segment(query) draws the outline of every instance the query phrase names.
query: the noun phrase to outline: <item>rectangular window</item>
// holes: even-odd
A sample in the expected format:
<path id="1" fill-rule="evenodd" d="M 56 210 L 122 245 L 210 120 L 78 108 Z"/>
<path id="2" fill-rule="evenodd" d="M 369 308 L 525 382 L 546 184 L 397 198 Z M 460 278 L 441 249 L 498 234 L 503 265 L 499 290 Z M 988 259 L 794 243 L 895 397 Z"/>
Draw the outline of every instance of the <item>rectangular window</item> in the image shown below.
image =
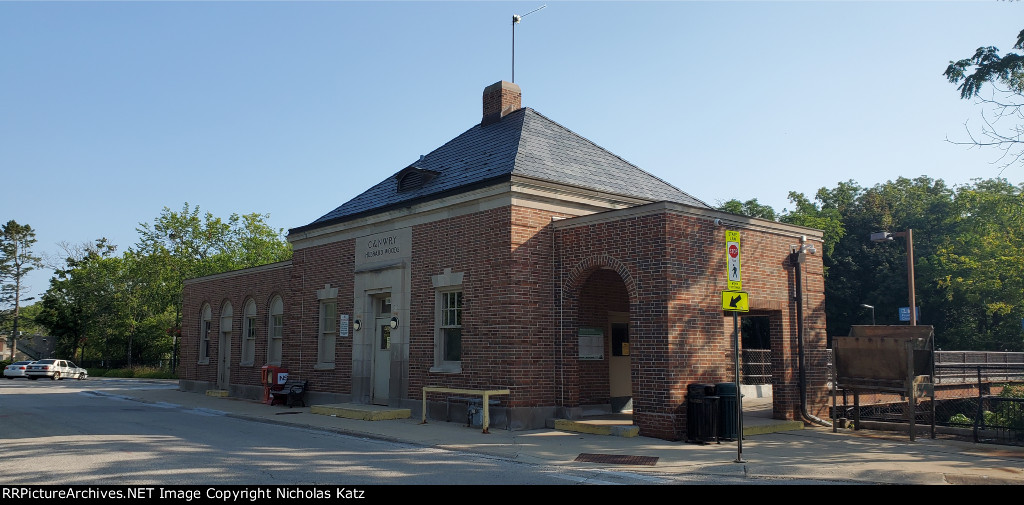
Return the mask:
<path id="1" fill-rule="evenodd" d="M 463 300 L 463 291 L 441 292 L 441 322 L 440 329 L 442 337 L 442 355 L 444 361 L 461 361 L 462 314 Z"/>
<path id="2" fill-rule="evenodd" d="M 334 363 L 335 347 L 335 342 L 337 335 L 337 300 L 322 300 L 320 314 L 320 336 L 318 348 L 320 363 Z"/>

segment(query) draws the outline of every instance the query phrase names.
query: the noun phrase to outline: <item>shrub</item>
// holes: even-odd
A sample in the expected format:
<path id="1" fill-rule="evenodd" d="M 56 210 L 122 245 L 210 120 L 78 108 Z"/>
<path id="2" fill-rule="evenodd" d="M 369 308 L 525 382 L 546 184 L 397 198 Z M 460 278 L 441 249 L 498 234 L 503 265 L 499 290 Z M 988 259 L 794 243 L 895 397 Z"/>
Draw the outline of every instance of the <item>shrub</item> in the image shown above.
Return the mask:
<path id="1" fill-rule="evenodd" d="M 948 420 L 948 424 L 955 426 L 973 426 L 973 420 L 961 413 L 957 413 Z"/>
<path id="2" fill-rule="evenodd" d="M 142 378 L 165 379 L 176 379 L 176 375 L 169 371 L 155 367 L 135 366 L 137 367 L 114 369 L 106 370 L 100 375 L 95 376 L 127 378 Z M 93 375 L 91 371 L 89 375 Z"/>

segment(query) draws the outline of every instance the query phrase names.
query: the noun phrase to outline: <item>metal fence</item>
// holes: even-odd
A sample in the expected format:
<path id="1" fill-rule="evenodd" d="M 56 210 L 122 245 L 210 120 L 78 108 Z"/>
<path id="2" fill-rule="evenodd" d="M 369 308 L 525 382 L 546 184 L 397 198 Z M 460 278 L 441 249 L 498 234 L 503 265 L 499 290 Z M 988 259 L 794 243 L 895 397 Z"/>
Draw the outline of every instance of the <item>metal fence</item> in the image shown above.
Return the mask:
<path id="1" fill-rule="evenodd" d="M 936 430 L 943 436 L 997 444 L 1024 445 L 1024 353 L 998 353 L 951 351 L 936 351 L 935 356 L 935 400 L 934 411 Z M 861 393 L 858 412 L 862 422 L 907 424 L 907 399 L 901 395 L 893 393 Z M 839 390 L 836 395 L 843 400 L 831 414 L 834 421 L 847 423 L 854 418 L 851 393 Z M 915 423 L 920 427 L 931 424 L 932 407 L 930 398 L 922 398 L 915 407 Z"/>
<path id="2" fill-rule="evenodd" d="M 742 383 L 746 385 L 766 385 L 772 383 L 771 350 L 767 349 L 743 349 L 741 354 L 742 358 Z"/>
<path id="3" fill-rule="evenodd" d="M 974 442 L 989 442 L 1013 445 L 1024 445 L 1024 398 L 1017 398 L 986 395 L 979 399 L 978 406 L 972 427 Z"/>

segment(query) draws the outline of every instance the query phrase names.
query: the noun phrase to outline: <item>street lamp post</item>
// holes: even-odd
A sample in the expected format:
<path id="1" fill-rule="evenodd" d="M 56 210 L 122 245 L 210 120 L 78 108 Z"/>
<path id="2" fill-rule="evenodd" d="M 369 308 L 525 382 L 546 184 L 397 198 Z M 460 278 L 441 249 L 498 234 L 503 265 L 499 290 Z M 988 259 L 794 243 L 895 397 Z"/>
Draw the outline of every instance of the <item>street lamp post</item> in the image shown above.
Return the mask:
<path id="1" fill-rule="evenodd" d="M 871 310 L 872 318 L 872 325 L 875 325 L 875 310 L 874 306 L 866 304 L 861 304 L 861 307 L 867 308 Z"/>
<path id="2" fill-rule="evenodd" d="M 872 242 L 881 242 L 890 241 L 897 237 L 902 237 L 906 238 L 907 246 L 907 269 L 908 275 L 909 297 L 910 326 L 916 326 L 917 320 L 915 297 L 914 270 L 913 252 L 912 229 L 908 228 L 905 232 L 878 232 L 870 234 Z"/>
<path id="3" fill-rule="evenodd" d="M 174 328 L 172 328 L 171 371 L 175 374 L 177 361 L 178 334 L 181 327 L 180 316 L 183 292 L 183 282 L 181 278 L 180 266 L 178 262 L 180 255 L 178 255 L 179 249 L 178 235 L 172 231 L 168 236 L 174 247 L 175 256 L 172 260 L 175 276 L 176 291 L 175 314 Z"/>

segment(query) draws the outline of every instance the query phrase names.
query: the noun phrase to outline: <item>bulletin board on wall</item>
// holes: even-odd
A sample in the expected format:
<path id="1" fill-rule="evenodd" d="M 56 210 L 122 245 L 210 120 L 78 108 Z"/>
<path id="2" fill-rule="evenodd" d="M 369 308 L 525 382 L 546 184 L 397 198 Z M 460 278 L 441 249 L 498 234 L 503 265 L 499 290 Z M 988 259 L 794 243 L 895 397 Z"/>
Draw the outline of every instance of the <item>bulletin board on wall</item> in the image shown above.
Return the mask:
<path id="1" fill-rule="evenodd" d="M 588 327 L 581 327 L 578 331 L 578 338 L 579 360 L 604 360 L 604 330 L 600 328 Z"/>

